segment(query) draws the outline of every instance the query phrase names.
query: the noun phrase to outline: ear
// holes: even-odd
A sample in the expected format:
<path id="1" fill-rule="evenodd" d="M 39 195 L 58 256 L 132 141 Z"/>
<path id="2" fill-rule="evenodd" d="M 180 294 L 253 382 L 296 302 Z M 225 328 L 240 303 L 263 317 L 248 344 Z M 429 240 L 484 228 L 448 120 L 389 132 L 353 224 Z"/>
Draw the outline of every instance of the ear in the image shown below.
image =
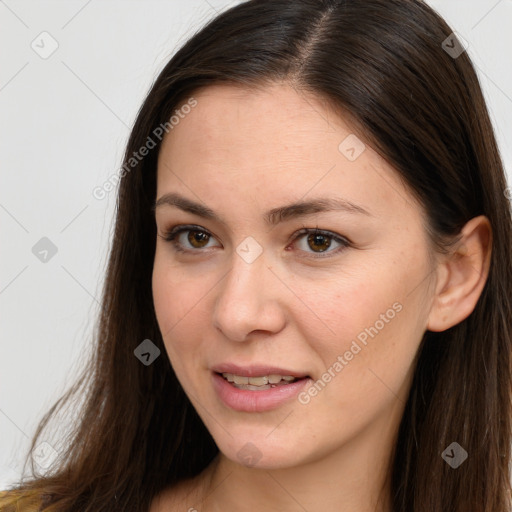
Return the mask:
<path id="1" fill-rule="evenodd" d="M 458 244 L 456 249 L 443 257 L 437 268 L 438 276 L 435 295 L 426 328 L 431 331 L 438 332 L 443 331 L 463 321 L 472 313 L 483 289 L 488 276 L 490 264 L 492 247 L 492 229 L 488 218 L 482 215 L 469 220 L 461 231 L 462 237 Z"/>

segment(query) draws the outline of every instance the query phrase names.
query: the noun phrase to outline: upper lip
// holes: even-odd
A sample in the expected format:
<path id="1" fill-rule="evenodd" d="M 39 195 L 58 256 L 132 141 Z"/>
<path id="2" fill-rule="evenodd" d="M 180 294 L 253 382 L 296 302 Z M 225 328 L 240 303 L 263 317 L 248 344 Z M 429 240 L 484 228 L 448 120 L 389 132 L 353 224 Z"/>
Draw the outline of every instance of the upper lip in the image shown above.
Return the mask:
<path id="1" fill-rule="evenodd" d="M 232 363 L 224 363 L 211 367 L 212 371 L 219 373 L 228 373 L 240 376 L 249 377 L 257 377 L 271 375 L 292 376 L 298 378 L 308 377 L 308 373 L 262 364 L 256 364 L 248 366 L 242 366 Z"/>

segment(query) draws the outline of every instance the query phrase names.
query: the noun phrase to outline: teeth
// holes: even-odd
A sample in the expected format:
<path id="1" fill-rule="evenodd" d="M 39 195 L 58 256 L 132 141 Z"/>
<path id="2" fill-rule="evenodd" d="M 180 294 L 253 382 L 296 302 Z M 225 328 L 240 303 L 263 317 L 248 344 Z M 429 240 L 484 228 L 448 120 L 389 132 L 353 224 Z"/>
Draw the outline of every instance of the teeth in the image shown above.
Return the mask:
<path id="1" fill-rule="evenodd" d="M 249 378 L 247 377 L 239 376 L 235 375 L 233 376 L 235 384 L 248 384 L 249 382 Z"/>
<path id="2" fill-rule="evenodd" d="M 269 384 L 278 384 L 282 380 L 288 382 L 292 382 L 296 380 L 296 377 L 290 376 L 284 376 L 273 374 L 267 376 L 253 377 L 248 377 L 240 376 L 228 373 L 222 373 L 223 377 L 230 382 L 240 385 L 244 385 L 263 386 Z"/>
<path id="3" fill-rule="evenodd" d="M 249 377 L 247 378 L 248 382 L 248 384 L 252 385 L 257 386 L 267 385 L 269 382 L 269 380 L 268 376 L 262 376 L 260 377 Z"/>

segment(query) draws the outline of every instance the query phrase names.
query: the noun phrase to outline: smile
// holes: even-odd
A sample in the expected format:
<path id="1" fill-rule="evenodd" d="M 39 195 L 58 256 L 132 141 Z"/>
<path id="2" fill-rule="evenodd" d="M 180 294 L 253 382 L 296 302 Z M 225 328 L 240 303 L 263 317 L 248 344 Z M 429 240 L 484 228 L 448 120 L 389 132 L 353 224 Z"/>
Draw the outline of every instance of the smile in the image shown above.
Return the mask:
<path id="1" fill-rule="evenodd" d="M 270 374 L 266 376 L 252 377 L 234 375 L 236 374 L 212 372 L 212 385 L 217 395 L 225 406 L 240 412 L 262 412 L 274 409 L 293 399 L 313 380 L 309 377 L 282 376 L 277 374 Z M 244 382 L 237 384 L 236 380 Z M 261 384 L 251 384 L 252 381 Z"/>
<path id="2" fill-rule="evenodd" d="M 222 373 L 222 377 L 232 384 L 235 387 L 239 389 L 254 390 L 265 390 L 288 384 L 300 380 L 293 376 L 283 376 L 275 374 L 257 377 L 253 377 L 241 376 L 229 373 Z"/>

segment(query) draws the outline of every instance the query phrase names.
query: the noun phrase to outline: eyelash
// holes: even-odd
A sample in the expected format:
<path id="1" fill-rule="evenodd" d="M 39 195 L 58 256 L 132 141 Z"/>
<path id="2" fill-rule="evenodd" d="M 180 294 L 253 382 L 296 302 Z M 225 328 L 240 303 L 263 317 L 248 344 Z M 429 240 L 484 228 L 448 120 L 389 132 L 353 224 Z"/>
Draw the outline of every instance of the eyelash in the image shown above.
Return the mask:
<path id="1" fill-rule="evenodd" d="M 294 242 L 303 235 L 312 234 L 323 235 L 329 237 L 342 246 L 330 251 L 327 249 L 324 253 L 317 253 L 306 251 L 301 252 L 308 252 L 310 258 L 323 258 L 330 257 L 343 251 L 347 248 L 351 246 L 351 242 L 347 239 L 329 231 L 316 228 L 303 228 L 294 233 L 288 243 Z M 165 241 L 172 242 L 173 248 L 176 252 L 184 253 L 194 255 L 198 255 L 202 253 L 203 249 L 184 249 L 179 242 L 175 240 L 180 233 L 190 231 L 196 231 L 207 234 L 209 237 L 214 237 L 209 231 L 197 225 L 178 225 L 160 235 Z"/>

